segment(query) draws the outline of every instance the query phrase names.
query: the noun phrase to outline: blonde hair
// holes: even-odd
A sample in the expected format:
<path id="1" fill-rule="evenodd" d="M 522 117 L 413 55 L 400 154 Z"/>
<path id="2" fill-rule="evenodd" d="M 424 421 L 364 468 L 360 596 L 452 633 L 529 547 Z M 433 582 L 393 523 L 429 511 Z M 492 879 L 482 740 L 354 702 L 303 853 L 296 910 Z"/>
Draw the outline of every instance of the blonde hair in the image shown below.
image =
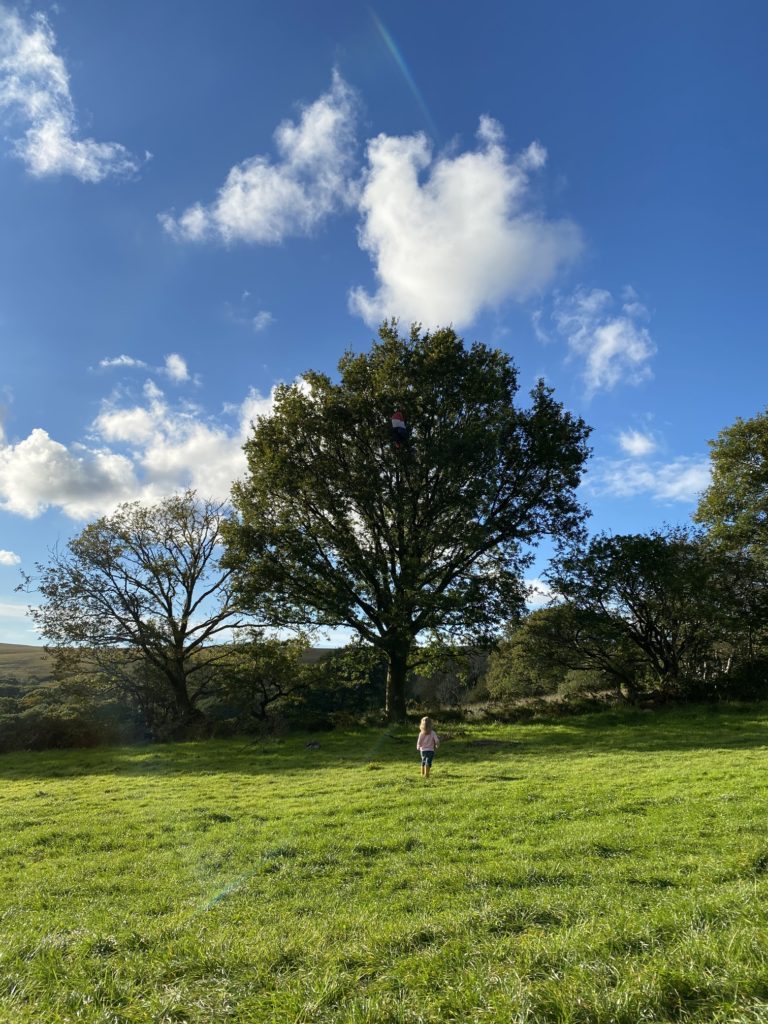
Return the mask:
<path id="1" fill-rule="evenodd" d="M 432 720 L 428 716 L 424 716 L 421 721 L 420 726 L 420 732 L 426 734 L 432 732 Z"/>

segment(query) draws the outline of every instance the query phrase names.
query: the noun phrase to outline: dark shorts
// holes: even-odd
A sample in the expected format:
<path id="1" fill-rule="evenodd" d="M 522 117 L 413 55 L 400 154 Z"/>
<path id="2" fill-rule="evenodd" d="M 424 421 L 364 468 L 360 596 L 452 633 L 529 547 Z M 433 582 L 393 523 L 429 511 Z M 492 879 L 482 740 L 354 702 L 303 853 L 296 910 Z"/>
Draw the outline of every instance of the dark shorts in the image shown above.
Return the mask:
<path id="1" fill-rule="evenodd" d="M 422 766 L 431 767 L 433 762 L 434 752 L 433 750 L 424 750 L 420 752 L 421 762 Z"/>

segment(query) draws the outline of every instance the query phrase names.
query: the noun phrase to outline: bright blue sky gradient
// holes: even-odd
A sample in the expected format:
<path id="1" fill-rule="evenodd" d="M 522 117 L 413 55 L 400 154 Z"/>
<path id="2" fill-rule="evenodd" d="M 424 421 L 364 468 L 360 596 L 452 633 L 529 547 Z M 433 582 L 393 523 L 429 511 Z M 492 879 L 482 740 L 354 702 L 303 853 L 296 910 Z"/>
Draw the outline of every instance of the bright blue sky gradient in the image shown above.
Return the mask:
<path id="1" fill-rule="evenodd" d="M 595 530 L 641 530 L 687 519 L 706 478 L 707 441 L 738 416 L 751 416 L 766 406 L 768 308 L 765 303 L 768 142 L 765 113 L 768 9 L 760 2 L 538 3 L 317 3 L 227 0 L 217 4 L 73 1 L 60 8 L 0 8 L 0 642 L 38 642 L 13 586 L 46 552 L 123 499 L 157 496 L 190 484 L 222 494 L 242 466 L 240 447 L 250 415 L 267 408 L 271 388 L 311 367 L 332 372 L 344 348 L 366 349 L 381 314 L 456 325 L 464 336 L 506 348 L 519 365 L 523 393 L 543 374 L 564 403 L 592 423 L 594 456 L 583 490 Z M 248 209 L 213 206 L 232 169 L 248 190 Z"/>

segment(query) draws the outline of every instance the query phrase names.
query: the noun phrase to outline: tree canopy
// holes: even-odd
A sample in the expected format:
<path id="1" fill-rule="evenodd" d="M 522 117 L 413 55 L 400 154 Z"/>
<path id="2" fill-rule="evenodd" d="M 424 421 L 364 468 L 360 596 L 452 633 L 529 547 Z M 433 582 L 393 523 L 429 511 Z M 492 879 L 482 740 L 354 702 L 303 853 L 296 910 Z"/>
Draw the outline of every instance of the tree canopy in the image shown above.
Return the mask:
<path id="1" fill-rule="evenodd" d="M 706 527 L 711 541 L 731 551 L 748 551 L 750 555 L 768 566 L 768 410 L 746 420 L 739 418 L 731 425 L 723 429 L 710 445 L 712 479 L 710 485 L 702 495 L 694 516 L 694 520 Z"/>
<path id="2" fill-rule="evenodd" d="M 518 375 L 509 355 L 476 342 L 467 347 L 450 327 L 422 333 L 418 325 L 402 338 L 394 321 L 383 324 L 369 353 L 347 353 L 339 363 L 339 380 L 310 370 L 297 383 L 278 388 L 273 415 L 260 417 L 245 447 L 249 473 L 232 491 L 237 519 L 225 526 L 226 556 L 240 600 L 278 626 L 347 627 L 383 652 L 388 664 L 387 711 L 391 720 L 405 717 L 405 676 L 418 657 L 416 638 L 422 635 L 458 642 L 486 637 L 522 600 L 522 573 L 529 561 L 528 547 L 547 534 L 563 539 L 576 535 L 586 514 L 574 494 L 587 456 L 588 426 L 562 408 L 542 381 L 532 390 L 530 408 L 517 409 Z M 403 410 L 407 431 L 404 442 L 392 440 L 390 422 L 394 411 Z"/>
<path id="3" fill-rule="evenodd" d="M 641 662 L 647 674 L 663 689 L 672 690 L 682 677 L 697 675 L 720 627 L 722 565 L 699 540 L 684 528 L 669 528 L 643 534 L 599 535 L 555 561 L 547 576 L 554 595 L 579 613 L 573 618 L 574 629 L 564 631 L 569 647 L 589 655 L 595 666 L 621 679 L 621 663 L 627 666 L 623 682 L 631 692 Z M 617 660 L 610 657 L 612 651 L 621 655 Z"/>
<path id="4" fill-rule="evenodd" d="M 487 684 L 491 694 L 498 697 L 537 696 L 559 692 L 570 674 L 581 673 L 601 682 L 603 689 L 613 689 L 631 698 L 638 690 L 638 678 L 644 666 L 644 657 L 609 613 L 595 608 L 582 608 L 573 603 L 565 602 L 533 611 L 521 620 L 511 623 L 504 637 L 490 657 Z"/>
<path id="5" fill-rule="evenodd" d="M 34 582 L 44 601 L 31 613 L 47 644 L 61 656 L 89 661 L 138 692 L 146 691 L 149 675 L 166 685 L 177 716 L 183 722 L 196 716 L 196 703 L 210 674 L 216 654 L 202 652 L 241 620 L 229 584 L 231 571 L 218 566 L 224 505 L 199 498 L 190 490 L 184 494 L 167 498 L 152 507 L 139 503 L 122 504 L 113 514 L 91 523 L 61 551 L 54 551 L 49 564 L 37 564 L 38 577 Z"/>

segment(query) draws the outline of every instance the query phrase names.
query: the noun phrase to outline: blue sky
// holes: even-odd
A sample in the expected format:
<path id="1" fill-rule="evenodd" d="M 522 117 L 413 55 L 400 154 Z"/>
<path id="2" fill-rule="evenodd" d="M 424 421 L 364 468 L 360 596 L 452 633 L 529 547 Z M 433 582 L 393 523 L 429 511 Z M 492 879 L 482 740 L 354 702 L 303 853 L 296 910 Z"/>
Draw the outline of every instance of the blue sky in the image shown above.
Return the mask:
<path id="1" fill-rule="evenodd" d="M 221 497 L 243 469 L 241 446 L 253 414 L 268 409 L 272 388 L 310 368 L 332 371 L 345 348 L 366 349 L 382 316 L 456 326 L 466 338 L 500 346 L 515 356 L 524 393 L 543 374 L 564 403 L 592 423 L 594 455 L 583 488 L 593 530 L 634 531 L 687 519 L 707 478 L 707 441 L 738 416 L 752 416 L 766 406 L 766 223 L 768 7 L 759 2 L 536 3 L 383 2 L 379 3 L 221 0 L 218 4 L 72 1 L 52 6 L 0 7 L 0 642 L 37 643 L 16 587 L 20 575 L 93 518 L 133 498 L 153 499 L 188 485 Z"/>

